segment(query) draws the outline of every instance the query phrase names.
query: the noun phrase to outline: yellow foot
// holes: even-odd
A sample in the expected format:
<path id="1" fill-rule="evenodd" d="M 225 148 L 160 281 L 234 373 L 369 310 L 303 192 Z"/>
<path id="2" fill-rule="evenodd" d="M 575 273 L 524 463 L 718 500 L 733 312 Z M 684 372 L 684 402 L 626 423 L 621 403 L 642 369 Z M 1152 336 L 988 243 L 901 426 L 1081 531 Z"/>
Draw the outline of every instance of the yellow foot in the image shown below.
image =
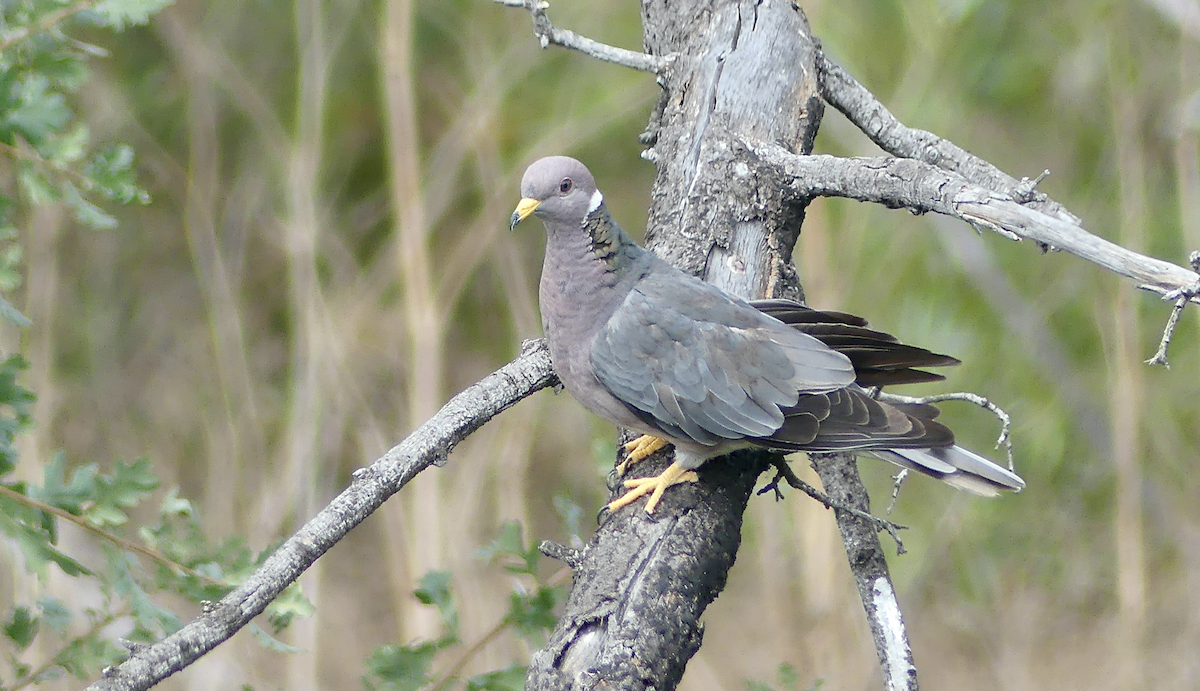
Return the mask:
<path id="1" fill-rule="evenodd" d="M 684 468 L 675 462 L 659 475 L 655 477 L 630 479 L 624 482 L 625 487 L 630 489 L 627 493 L 609 504 L 607 508 L 610 512 L 614 512 L 647 494 L 652 494 L 645 507 L 646 513 L 651 514 L 667 488 L 674 485 L 686 482 L 696 482 L 698 478 L 695 472 Z"/>
<path id="2" fill-rule="evenodd" d="M 660 438 L 648 435 L 643 435 L 623 445 L 627 456 L 616 468 L 618 477 L 623 475 L 633 465 L 647 458 L 657 451 L 667 446 L 669 442 Z"/>

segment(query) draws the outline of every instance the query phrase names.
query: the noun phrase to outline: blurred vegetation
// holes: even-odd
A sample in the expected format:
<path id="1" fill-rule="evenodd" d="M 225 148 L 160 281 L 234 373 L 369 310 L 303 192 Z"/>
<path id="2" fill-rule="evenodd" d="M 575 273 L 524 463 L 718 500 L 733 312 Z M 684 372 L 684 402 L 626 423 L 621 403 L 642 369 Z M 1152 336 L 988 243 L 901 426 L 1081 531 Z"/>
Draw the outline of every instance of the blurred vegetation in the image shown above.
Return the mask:
<path id="1" fill-rule="evenodd" d="M 349 479 L 457 391 L 516 354 L 520 340 L 540 334 L 535 295 L 542 240 L 534 227 L 509 235 L 505 224 L 524 165 L 544 153 L 570 153 L 588 162 L 621 224 L 639 233 L 653 174 L 636 141 L 658 91 L 651 78 L 559 50 L 539 51 L 526 15 L 480 0 L 284 3 L 183 2 L 118 35 L 96 7 L 5 50 L 1 112 L 35 101 L 42 129 L 0 121 L 0 176 L 11 230 L 0 234 L 0 287 L 32 327 L 0 326 L 5 357 L 18 355 L 1 374 L 23 387 L 4 400 L 20 420 L 6 487 L 125 481 L 139 502 L 115 506 L 135 525 L 193 529 L 231 564 L 247 563 L 297 527 Z M 910 554 L 892 560 L 925 688 L 1195 688 L 1200 682 L 1200 406 L 1195 395 L 1199 331 L 1190 309 L 1177 332 L 1169 370 L 1147 368 L 1169 307 L 1076 258 L 973 233 L 962 224 L 836 200 L 812 205 L 796 256 L 812 304 L 856 312 L 905 340 L 962 358 L 947 384 L 903 391 L 974 390 L 1011 412 L 1024 493 L 987 503 L 917 478 L 906 483 L 896 509 Z M 1195 0 L 1035 3 L 1029 0 L 810 0 L 802 3 L 824 47 L 909 124 L 942 134 L 1017 176 L 1053 172 L 1041 186 L 1103 237 L 1178 263 L 1200 245 L 1200 31 Z M 315 610 L 277 635 L 292 655 L 237 637 L 164 687 L 383 688 L 413 659 L 398 651 L 432 643 L 415 679 L 470 678 L 477 688 L 504 688 L 532 647 L 514 624 L 512 592 L 537 595 L 554 564 L 503 577 L 475 553 L 515 520 L 533 542 L 578 534 L 557 507 L 599 507 L 613 452 L 612 430 L 565 397 L 544 393 L 512 409 L 460 446 L 447 466 L 424 474 L 301 579 Z M 753 501 L 730 587 L 706 614 L 706 643 L 689 667 L 683 688 L 864 688 L 874 684 L 874 653 L 830 515 L 795 494 L 782 503 Z M 175 624 L 120 608 L 69 570 L 129 569 L 148 588 L 158 567 L 64 521 L 41 565 L 8 539 L 0 582 L 1 652 L 34 671 L 89 630 L 130 638 L 135 629 L 153 635 Z M 561 3 L 550 10 L 557 24 L 626 48 L 641 44 L 637 3 Z M 830 109 L 816 145 L 821 152 L 876 156 L 875 147 Z M 949 404 L 943 413 L 967 445 L 987 451 L 999 430 L 985 412 Z M 41 13 L 69 3 L 4 2 L 0 41 Z M 86 62 L 90 77 L 53 60 L 40 87 L 29 61 L 41 46 Z M 881 509 L 890 490 L 890 467 L 862 463 Z M 199 608 L 163 591 L 144 601 L 189 619 Z M 446 599 L 422 577 L 448 571 L 456 623 L 448 628 Z"/>

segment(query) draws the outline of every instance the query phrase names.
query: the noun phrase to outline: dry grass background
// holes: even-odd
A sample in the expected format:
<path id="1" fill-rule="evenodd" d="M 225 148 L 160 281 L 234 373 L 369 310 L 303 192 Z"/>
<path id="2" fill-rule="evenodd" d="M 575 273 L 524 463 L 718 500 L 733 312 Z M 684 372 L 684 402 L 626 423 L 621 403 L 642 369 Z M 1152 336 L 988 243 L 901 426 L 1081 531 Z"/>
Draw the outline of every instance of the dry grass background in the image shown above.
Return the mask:
<path id="1" fill-rule="evenodd" d="M 540 334 L 536 297 L 542 237 L 535 227 L 506 232 L 522 168 L 539 155 L 565 151 L 589 162 L 622 224 L 639 233 L 653 173 L 635 141 L 657 93 L 651 78 L 536 45 L 525 16 L 483 0 L 239 2 L 182 0 L 146 29 L 124 33 L 81 100 L 97 134 L 134 143 L 155 204 L 125 212 L 115 233 L 86 232 L 51 208 L 26 222 L 29 276 L 21 308 L 38 325 L 25 336 L 38 426 L 24 441 L 24 459 L 45 458 L 58 447 L 78 461 L 150 456 L 163 479 L 197 500 L 210 535 L 244 534 L 256 550 L 293 531 L 345 483 L 351 470 L 375 458 L 457 391 L 514 355 L 521 340 Z M 987 503 L 918 479 L 907 484 L 894 517 L 906 525 L 909 554 L 892 562 L 926 689 L 1200 688 L 1200 411 L 1196 315 L 1186 314 L 1166 371 L 1147 367 L 1168 307 L 1070 256 L 1047 255 L 941 220 L 823 199 L 812 207 L 797 253 L 811 303 L 858 312 L 904 339 L 963 358 L 947 387 L 983 393 L 1014 414 L 1019 469 L 1031 486 L 1023 494 Z M 1200 5 L 1194 0 L 1107 2 L 809 0 L 803 4 L 825 46 L 909 124 L 939 132 L 1019 176 L 1054 171 L 1043 187 L 1106 237 L 1177 262 L 1200 245 Z M 614 434 L 566 397 L 543 392 L 506 413 L 459 447 L 446 467 L 424 473 L 301 580 L 318 612 L 284 634 L 303 654 L 268 653 L 242 633 L 164 688 L 358 689 L 363 660 L 376 645 L 431 635 L 435 621 L 408 594 L 431 567 L 453 570 L 466 641 L 477 639 L 504 615 L 510 581 L 473 555 L 504 520 L 518 519 L 536 538 L 569 538 L 551 498 L 565 496 L 590 512 L 600 505 Z M 705 645 L 689 667 L 683 689 L 739 689 L 790 662 L 806 687 L 822 677 L 828 689 L 877 688 L 875 657 L 831 517 L 810 500 L 753 501 L 730 587 L 708 611 Z M 636 3 L 564 2 L 552 7 L 554 21 L 611 44 L 641 45 Z M 874 154 L 866 140 L 830 110 L 817 147 L 829 153 Z M 987 450 L 997 430 L 986 414 L 952 407 L 945 414 L 971 446 Z M 466 671 L 494 670 L 529 652 L 503 637 L 484 648 Z M 863 463 L 879 506 L 886 502 L 889 469 Z M 44 586 L 17 578 L 0 598 L 29 594 Z M 96 549 L 85 537 L 67 533 L 74 554 Z"/>

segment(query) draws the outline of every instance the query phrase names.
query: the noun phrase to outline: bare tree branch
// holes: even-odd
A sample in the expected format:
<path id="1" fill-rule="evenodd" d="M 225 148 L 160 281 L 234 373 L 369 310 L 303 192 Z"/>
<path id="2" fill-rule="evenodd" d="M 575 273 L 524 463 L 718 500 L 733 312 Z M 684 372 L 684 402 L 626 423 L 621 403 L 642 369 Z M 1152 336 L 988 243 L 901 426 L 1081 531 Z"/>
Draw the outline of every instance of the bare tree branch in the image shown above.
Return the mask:
<path id="1" fill-rule="evenodd" d="M 1173 290 L 1163 294 L 1163 300 L 1175 300 L 1172 311 L 1165 326 L 1157 352 L 1146 363 L 1152 365 L 1161 365 L 1169 369 L 1169 363 L 1167 357 L 1167 351 L 1182 312 L 1189 300 L 1195 298 L 1200 292 L 1200 281 L 1189 288 Z M 1188 259 L 1194 271 L 1200 273 L 1200 251 L 1193 251 Z"/>
<path id="2" fill-rule="evenodd" d="M 776 470 L 776 476 L 765 486 L 755 493 L 760 495 L 773 490 L 777 500 L 783 499 L 778 483 L 783 479 L 792 488 L 800 490 L 829 509 L 839 509 L 875 525 L 877 531 L 887 531 L 897 546 L 897 556 L 907 553 L 899 534 L 899 530 L 908 528 L 849 506 L 837 504 L 830 496 L 805 482 L 796 475 L 786 460 L 781 458 L 771 461 Z"/>
<path id="3" fill-rule="evenodd" d="M 764 452 L 741 452 L 707 462 L 698 471 L 700 481 L 676 487 L 666 494 L 653 515 L 646 514 L 638 504 L 608 515 L 583 551 L 568 555 L 574 571 L 573 585 L 562 615 L 546 646 L 532 656 L 526 691 L 571 691 L 596 688 L 667 691 L 676 687 L 690 658 L 699 649 L 703 633 L 700 616 L 711 601 L 722 591 L 740 543 L 742 518 L 757 477 L 767 465 Z M 664 449 L 636 466 L 647 473 L 663 471 L 672 456 Z"/>
<path id="4" fill-rule="evenodd" d="M 541 0 L 493 0 L 497 3 L 508 7 L 523 8 L 530 12 L 534 25 L 534 31 L 543 49 L 552 44 L 578 51 L 596 59 L 646 72 L 658 74 L 664 72 L 671 64 L 674 58 L 657 56 L 607 45 L 577 34 L 571 31 L 555 27 L 550 21 L 546 13 L 549 4 Z"/>
<path id="5" fill-rule="evenodd" d="M 960 175 L 971 182 L 994 191 L 1010 195 L 1013 199 L 1066 222 L 1079 225 L 1080 220 L 1046 195 L 1035 191 L 1034 187 L 1046 172 L 1033 181 L 1015 179 L 989 162 L 930 132 L 904 125 L 867 89 L 840 66 L 821 53 L 817 61 L 822 98 L 841 112 L 883 150 L 898 157 L 917 160 Z"/>
<path id="6" fill-rule="evenodd" d="M 922 405 L 948 401 L 965 401 L 988 410 L 1001 421 L 1002 428 L 995 445 L 996 449 L 1004 445 L 1008 464 L 1008 469 L 1015 472 L 1014 459 L 1011 436 L 1011 417 L 1001 408 L 983 396 L 968 392 L 956 392 L 920 397 L 913 397 L 889 393 L 880 392 L 876 398 L 886 402 Z"/>
<path id="7" fill-rule="evenodd" d="M 834 196 L 878 203 L 893 208 L 906 208 L 920 213 L 932 211 L 996 231 L 1006 236 L 1034 240 L 1063 250 L 1137 282 L 1138 287 L 1163 294 L 1173 291 L 1188 291 L 1200 281 L 1200 275 L 1183 267 L 1134 252 L 1090 233 L 1080 226 L 1016 202 L 1009 195 L 980 187 L 959 175 L 916 160 L 885 158 L 841 158 L 824 155 L 799 156 L 773 144 L 747 143 L 747 147 L 761 163 L 786 176 L 788 188 L 800 199 L 822 196 Z"/>
<path id="8" fill-rule="evenodd" d="M 355 472 L 353 483 L 282 545 L 240 586 L 206 610 L 202 616 L 162 641 L 136 649 L 125 662 L 105 670 L 103 678 L 86 687 L 92 691 L 134 691 L 148 688 L 184 668 L 233 635 L 266 608 L 268 604 L 351 529 L 360 523 L 421 471 L 435 464 L 442 464 L 453 447 L 500 412 L 533 393 L 556 383 L 544 340 L 526 342 L 519 357 L 452 398 L 434 416 L 370 466 Z"/>
<path id="9" fill-rule="evenodd" d="M 877 533 L 878 528 L 874 520 L 866 520 L 837 506 L 848 506 L 868 515 L 870 510 L 868 494 L 861 481 L 854 454 L 810 454 L 814 467 L 833 502 L 839 530 L 874 640 L 884 679 L 884 688 L 890 691 L 917 691 L 919 687 L 916 668 L 900 609 Z"/>

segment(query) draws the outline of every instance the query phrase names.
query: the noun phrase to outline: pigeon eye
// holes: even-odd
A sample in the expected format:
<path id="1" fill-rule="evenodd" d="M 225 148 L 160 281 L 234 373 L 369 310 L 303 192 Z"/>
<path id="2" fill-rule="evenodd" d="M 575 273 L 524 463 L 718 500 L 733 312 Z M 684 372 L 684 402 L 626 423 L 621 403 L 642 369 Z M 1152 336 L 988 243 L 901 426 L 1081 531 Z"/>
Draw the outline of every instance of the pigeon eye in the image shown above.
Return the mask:
<path id="1" fill-rule="evenodd" d="M 573 189 L 573 181 L 569 178 L 564 178 L 559 185 L 559 192 L 562 196 L 568 193 Z"/>

